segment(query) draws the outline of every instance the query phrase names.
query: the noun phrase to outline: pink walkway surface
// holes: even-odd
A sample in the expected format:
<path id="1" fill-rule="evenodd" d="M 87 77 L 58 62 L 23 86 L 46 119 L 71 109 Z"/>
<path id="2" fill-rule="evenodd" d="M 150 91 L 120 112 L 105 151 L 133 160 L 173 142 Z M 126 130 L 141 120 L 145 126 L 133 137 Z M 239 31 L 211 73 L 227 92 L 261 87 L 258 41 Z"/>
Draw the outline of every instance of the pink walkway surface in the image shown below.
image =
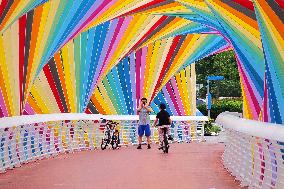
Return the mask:
<path id="1" fill-rule="evenodd" d="M 138 150 L 133 146 L 116 150 L 101 150 L 77 152 L 73 154 L 65 154 L 52 158 L 26 164 L 21 167 L 0 175 L 0 189 L 68 189 L 157 189 L 161 188 L 166 189 L 232 189 L 240 188 L 238 184 L 225 170 L 221 162 L 221 156 L 224 149 L 224 144 L 193 143 L 189 144 L 171 144 L 170 150 L 169 154 L 164 154 L 158 150 L 156 145 L 149 150 L 144 145 L 142 150 Z"/>

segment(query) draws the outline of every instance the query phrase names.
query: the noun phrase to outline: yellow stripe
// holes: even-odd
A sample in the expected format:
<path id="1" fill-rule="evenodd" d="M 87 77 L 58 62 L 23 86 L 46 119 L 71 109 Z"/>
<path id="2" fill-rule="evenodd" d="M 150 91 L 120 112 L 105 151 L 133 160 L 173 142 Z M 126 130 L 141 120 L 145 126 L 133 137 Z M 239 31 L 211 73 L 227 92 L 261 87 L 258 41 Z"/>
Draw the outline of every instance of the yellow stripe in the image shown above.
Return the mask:
<path id="1" fill-rule="evenodd" d="M 148 94 L 149 80 L 150 75 L 149 71 L 150 71 L 151 58 L 153 49 L 153 44 L 149 44 L 147 50 L 147 55 L 145 67 L 144 82 L 144 90 L 143 88 L 144 96 L 146 96 L 147 98 Z"/>
<path id="2" fill-rule="evenodd" d="M 70 63 L 68 57 L 68 42 L 61 50 L 61 60 L 63 68 L 62 70 L 63 72 L 64 77 L 63 82 L 61 79 L 61 83 L 65 82 L 64 83 L 66 87 L 67 93 L 68 98 L 65 98 L 67 105 L 69 108 L 70 112 L 74 112 L 72 111 L 71 102 L 72 101 L 71 99 L 72 91 L 70 90 L 71 86 L 70 75 L 70 70 L 69 65 Z"/>
<path id="3" fill-rule="evenodd" d="M 95 97 L 98 101 L 106 113 L 107 114 L 111 114 L 111 112 L 108 106 L 105 102 L 101 94 L 98 89 L 97 87 L 95 91 L 94 90 L 94 95 Z"/>
<path id="4" fill-rule="evenodd" d="M 274 43 L 278 50 L 280 57 L 281 55 L 282 60 L 284 60 L 284 41 L 281 36 L 279 32 L 280 30 L 276 28 L 275 27 L 269 18 L 269 16 L 267 15 L 259 4 L 258 2 L 255 2 L 265 22 L 263 24 L 267 25 L 266 26 L 267 31 L 268 30 L 270 35 L 272 36 L 273 40 Z"/>
<path id="5" fill-rule="evenodd" d="M 106 21 L 114 18 L 118 16 L 136 8 L 146 3 L 152 1 L 150 0 L 118 0 L 117 2 L 112 5 L 112 6 L 99 16 L 99 17 L 89 24 L 89 25 L 85 30 L 85 31 L 88 29 Z"/>
<path id="6" fill-rule="evenodd" d="M 165 51 L 167 52 L 170 46 L 168 45 L 167 44 L 167 39 L 165 39 L 155 42 L 160 44 L 159 45 L 157 51 L 158 51 L 156 59 L 157 63 L 155 65 L 153 78 L 151 88 L 149 92 L 150 96 L 149 99 L 155 91 L 154 90 L 157 84 L 158 84 L 157 82 L 161 73 L 162 68 L 166 57 Z M 157 95 L 155 94 L 153 95 L 155 95 L 154 97 Z"/>
<path id="7" fill-rule="evenodd" d="M 47 80 L 43 72 L 41 72 L 34 82 L 34 85 L 31 92 L 34 98 L 39 104 L 38 104 L 41 109 L 50 113 L 57 112 L 59 113 L 60 111 L 57 104 L 54 96 L 51 90 Z M 41 104 L 44 103 L 44 105 Z M 49 103 L 46 103 L 47 102 Z"/>
<path id="8" fill-rule="evenodd" d="M 13 65 L 12 68 L 14 71 L 13 80 L 15 89 L 14 87 L 14 90 L 13 94 L 14 100 L 14 105 L 15 115 L 20 115 L 20 102 L 19 83 L 19 38 L 17 37 L 11 37 L 11 45 L 13 50 L 11 51 L 12 55 L 12 61 Z M 18 22 L 11 26 L 11 36 L 17 36 L 19 31 L 19 26 Z"/>
<path id="9" fill-rule="evenodd" d="M 69 54 L 69 53 L 73 51 L 68 49 L 72 49 L 70 47 L 70 43 L 68 43 L 62 50 L 61 52 L 63 65 L 64 79 L 65 80 L 60 82 L 65 82 L 66 87 L 68 95 L 68 102 L 67 102 L 71 110 L 69 111 L 74 112 L 76 111 L 75 106 L 74 86 L 75 84 L 73 78 L 72 78 L 70 69 L 75 69 L 71 67 L 75 66 L 72 60 L 70 61 L 71 58 Z"/>
<path id="10" fill-rule="evenodd" d="M 205 1 L 188 0 L 177 0 L 177 2 L 179 2 L 188 6 L 193 7 L 206 12 L 209 13 L 211 13 L 211 11 L 205 2 Z"/>
<path id="11" fill-rule="evenodd" d="M 190 104 L 188 91 L 189 89 L 187 88 L 186 81 L 187 81 L 186 74 L 187 74 L 185 70 L 183 68 L 180 73 L 180 78 L 176 81 L 179 81 L 178 84 L 180 92 L 182 89 L 182 99 L 185 112 L 186 115 L 190 115 L 190 108 L 189 106 Z"/>
<path id="12" fill-rule="evenodd" d="M 41 91 L 37 89 L 35 85 L 34 84 L 31 90 L 31 92 L 37 104 L 40 108 L 43 114 L 44 113 L 46 114 L 50 112 L 45 103 L 41 95 L 38 91 Z"/>
<path id="13" fill-rule="evenodd" d="M 189 107 L 189 111 L 188 115 L 189 115 L 196 116 L 194 115 L 193 115 L 193 111 L 192 111 L 194 107 L 193 106 L 193 100 L 196 100 L 192 98 L 192 90 L 191 81 L 191 77 L 190 75 L 191 71 L 190 67 L 192 66 L 189 66 L 185 68 L 186 74 L 186 82 L 185 80 L 186 86 L 185 86 L 187 89 L 188 95 Z"/>
<path id="14" fill-rule="evenodd" d="M 160 63 L 160 59 L 157 59 L 157 57 L 160 51 L 160 49 L 159 49 L 161 44 L 160 43 L 162 42 L 158 41 L 154 43 L 152 54 L 150 61 L 151 61 L 149 66 L 149 76 L 150 76 L 148 80 L 148 86 L 147 90 L 148 94 L 147 95 L 147 99 L 151 98 L 152 94 L 152 90 L 154 87 L 156 83 L 154 81 L 157 76 L 158 72 L 157 69 Z"/>
<path id="15" fill-rule="evenodd" d="M 191 89 L 192 93 L 191 94 L 192 110 L 192 115 L 196 115 L 196 78 L 195 63 L 193 63 L 192 65 L 191 63 L 190 69 L 191 75 L 190 73 L 191 81 L 190 79 L 191 83 Z"/>
<path id="16" fill-rule="evenodd" d="M 18 44 L 17 43 L 16 37 L 12 37 L 12 28 L 10 28 L 4 32 L 3 37 L 3 41 L 5 45 L 5 47 L 4 51 L 5 51 L 7 75 L 6 82 L 5 82 L 8 86 L 8 94 L 10 106 L 11 114 L 11 116 L 15 115 L 19 115 L 20 114 L 16 114 L 17 107 L 16 107 L 18 103 L 17 104 L 19 97 L 18 100 L 15 94 L 18 93 L 18 87 L 16 84 L 16 79 L 18 82 L 19 72 L 16 71 L 19 69 L 14 69 L 14 67 L 18 65 L 18 62 L 13 62 L 13 57 L 11 49 L 13 49 L 13 51 L 15 53 L 17 49 L 16 47 L 15 49 L 11 48 Z M 13 29 L 18 29 L 15 27 L 13 27 Z"/>
<path id="17" fill-rule="evenodd" d="M 107 105 L 111 112 L 110 114 L 117 114 L 117 112 L 113 105 L 113 104 L 110 98 L 109 97 L 109 96 L 103 84 L 104 83 L 100 83 L 98 86 L 103 97 L 104 98 Z"/>
<path id="18" fill-rule="evenodd" d="M 8 94 L 6 95 L 2 93 L 4 97 L 5 98 L 9 101 L 7 102 L 5 99 L 5 103 L 7 107 L 8 115 L 11 116 L 12 116 L 12 107 L 11 90 L 9 80 L 9 75 L 7 65 L 6 56 L 7 56 L 4 51 L 6 48 L 4 45 L 5 42 L 3 40 L 4 36 L 0 36 L 0 65 L 3 77 L 5 87 L 2 86 L 1 88 L 2 90 L 7 89 L 4 91 Z"/>

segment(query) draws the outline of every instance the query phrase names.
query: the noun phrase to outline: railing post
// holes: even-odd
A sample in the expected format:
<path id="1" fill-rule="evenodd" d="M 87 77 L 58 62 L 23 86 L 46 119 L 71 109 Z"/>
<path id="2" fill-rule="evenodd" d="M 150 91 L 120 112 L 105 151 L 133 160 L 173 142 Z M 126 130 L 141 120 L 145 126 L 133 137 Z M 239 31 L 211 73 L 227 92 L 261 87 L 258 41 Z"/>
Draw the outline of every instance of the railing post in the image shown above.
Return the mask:
<path id="1" fill-rule="evenodd" d="M 85 118 L 94 116 L 84 114 L 79 116 L 71 113 L 70 117 L 65 114 L 55 115 L 55 117 L 48 115 L 41 115 L 25 115 L 15 118 L 20 120 L 18 125 L 14 126 L 15 122 L 13 121 L 13 125 L 9 123 L 9 119 L 3 120 L 7 118 L 0 118 L 0 123 L 4 120 L 6 126 L 5 128 L 0 128 L 0 172 L 4 172 L 7 168 L 11 168 L 19 166 L 24 163 L 54 156 L 62 152 L 74 152 L 74 150 L 83 150 L 88 149 L 93 150 L 100 145 L 103 133 L 101 132 L 99 127 L 102 116 L 95 116 L 99 119 L 87 119 Z M 120 120 L 121 126 L 120 135 L 121 145 L 126 144 L 133 144 L 137 143 L 137 119 L 128 119 L 128 117 L 122 116 L 118 116 L 118 120 Z M 191 140 L 191 134 L 192 126 L 187 124 L 183 125 L 182 121 L 187 122 L 188 118 L 177 121 L 177 126 L 170 130 L 182 141 L 187 141 Z M 153 142 L 157 141 L 157 128 L 152 128 L 152 138 Z M 34 116 L 36 121 L 32 120 Z M 72 118 L 74 115 L 77 119 Z"/>
<path id="2" fill-rule="evenodd" d="M 223 113 L 217 117 L 217 123 L 221 124 L 225 128 L 225 132 L 227 137 L 223 158 L 224 165 L 236 178 L 236 179 L 241 181 L 241 187 L 248 186 L 249 188 L 280 189 L 284 188 L 284 129 L 283 125 L 279 125 L 243 119 L 237 116 L 227 113 Z"/>

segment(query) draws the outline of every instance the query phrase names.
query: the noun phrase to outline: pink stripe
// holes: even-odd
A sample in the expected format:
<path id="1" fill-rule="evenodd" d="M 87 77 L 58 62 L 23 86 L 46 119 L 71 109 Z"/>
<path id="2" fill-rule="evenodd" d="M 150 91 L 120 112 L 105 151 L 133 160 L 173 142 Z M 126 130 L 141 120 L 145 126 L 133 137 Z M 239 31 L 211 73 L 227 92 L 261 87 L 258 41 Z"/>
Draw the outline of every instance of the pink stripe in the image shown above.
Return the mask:
<path id="1" fill-rule="evenodd" d="M 2 92 L 0 89 L 0 106 L 3 116 L 6 117 L 8 116 L 8 112 L 5 104 L 3 94 L 2 96 Z"/>
<path id="2" fill-rule="evenodd" d="M 220 48 L 208 55 L 209 56 L 214 55 L 212 54 L 217 54 L 222 52 L 230 50 L 232 48 L 230 44 L 228 44 Z"/>
<path id="3" fill-rule="evenodd" d="M 172 90 L 172 88 L 170 84 L 170 82 L 168 82 L 166 86 L 166 88 L 168 92 L 168 93 L 170 96 L 176 110 L 179 116 L 180 114 L 181 116 L 180 108 L 179 110 L 178 105 Z"/>
<path id="4" fill-rule="evenodd" d="M 122 26 L 121 27 L 118 35 L 114 43 L 113 48 L 112 47 L 110 54 L 109 52 L 109 56 L 108 56 L 106 61 L 104 62 L 109 63 L 109 61 L 112 56 L 117 48 L 118 45 L 122 38 L 122 37 L 126 30 L 129 24 L 132 19 L 132 17 L 127 17 L 124 21 Z M 99 77 L 101 77 L 101 76 L 105 71 L 108 64 L 104 64 L 104 66 L 101 73 Z"/>
<path id="5" fill-rule="evenodd" d="M 253 118 L 253 119 L 258 120 L 258 115 L 257 110 L 259 113 L 259 105 L 256 99 L 253 94 L 254 94 L 251 88 L 248 80 L 246 75 L 245 74 L 241 64 L 239 60 L 236 55 L 236 58 L 237 62 L 241 77 L 242 78 L 244 82 L 243 83 L 249 104 L 250 109 L 252 110 Z"/>
<path id="6" fill-rule="evenodd" d="M 182 95 L 178 89 L 176 81 L 174 77 L 173 78 L 172 76 L 171 81 L 173 87 L 177 102 L 179 106 L 179 108 L 181 112 L 182 115 L 185 115 L 185 113 L 181 98 L 180 99 L 180 95 Z"/>
<path id="7" fill-rule="evenodd" d="M 255 100 L 256 100 L 258 105 L 257 112 L 260 112 L 260 103 L 262 100 L 261 96 L 260 95 L 255 88 L 255 86 L 253 85 L 249 85 L 250 90 L 253 90 L 254 92 L 250 94 L 255 94 L 253 95 Z M 232 43 L 231 43 L 230 39 L 229 39 L 224 35 L 221 33 L 219 34 L 233 47 Z M 247 73 L 245 76 L 246 81 L 249 83 L 253 83 L 250 79 L 250 77 L 246 77 L 249 75 Z M 237 56 L 235 52 L 235 56 L 238 64 L 238 67 L 242 65 L 239 60 L 238 56 Z M 245 70 L 241 69 L 243 72 L 244 75 L 246 73 L 245 71 Z M 256 106 L 252 106 L 255 107 L 256 109 Z"/>
<path id="8" fill-rule="evenodd" d="M 142 97 L 144 89 L 145 77 L 145 72 L 146 62 L 147 50 L 148 52 L 147 46 L 146 46 L 142 48 L 141 66 L 140 84 L 140 97 Z"/>
<path id="9" fill-rule="evenodd" d="M 267 81 L 267 77 L 265 73 L 264 82 L 264 94 L 263 109 L 263 120 L 264 122 L 268 122 L 269 121 L 268 106 L 268 94 Z"/>
<path id="10" fill-rule="evenodd" d="M 25 110 L 28 115 L 32 115 L 36 113 L 35 112 L 31 106 L 27 103 L 25 106 L 24 110 Z"/>
<path id="11" fill-rule="evenodd" d="M 138 106 L 138 101 L 140 98 L 141 97 L 140 92 L 141 85 L 140 84 L 141 78 L 140 71 L 141 67 L 141 63 L 142 49 L 139 49 L 136 53 L 136 96 L 137 104 Z"/>

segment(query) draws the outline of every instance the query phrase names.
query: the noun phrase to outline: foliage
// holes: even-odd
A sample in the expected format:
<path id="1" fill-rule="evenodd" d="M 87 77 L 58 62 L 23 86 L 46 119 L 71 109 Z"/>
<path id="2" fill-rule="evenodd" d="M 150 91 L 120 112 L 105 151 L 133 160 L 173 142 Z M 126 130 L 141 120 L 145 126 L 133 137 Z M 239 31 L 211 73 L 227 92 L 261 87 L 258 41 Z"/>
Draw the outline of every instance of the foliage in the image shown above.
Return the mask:
<path id="1" fill-rule="evenodd" d="M 210 91 L 213 97 L 217 98 L 221 96 L 224 97 L 241 97 L 241 93 L 240 80 L 235 57 L 233 51 L 228 51 L 207 57 L 196 62 L 196 66 L 197 84 L 204 84 L 197 95 L 200 98 L 206 99 L 205 98 L 207 92 L 206 88 L 207 84 L 206 77 L 210 75 L 219 75 L 224 76 L 225 80 L 219 81 L 210 81 Z"/>
<path id="2" fill-rule="evenodd" d="M 216 135 L 217 134 L 221 131 L 220 127 L 213 124 L 214 119 L 213 121 L 213 119 L 209 119 L 209 121 L 208 121 L 204 124 L 204 128 L 205 136 L 209 136 L 212 135 L 213 131 Z"/>
<path id="3" fill-rule="evenodd" d="M 243 105 L 242 104 L 242 100 L 238 99 L 226 99 L 222 100 L 219 100 L 212 104 L 210 115 L 211 115 L 210 117 L 215 120 L 218 115 L 223 112 L 228 111 L 233 112 L 237 112 L 242 113 L 242 109 Z M 199 110 L 203 115 L 207 115 L 208 112 L 205 104 L 202 104 L 197 107 Z"/>

